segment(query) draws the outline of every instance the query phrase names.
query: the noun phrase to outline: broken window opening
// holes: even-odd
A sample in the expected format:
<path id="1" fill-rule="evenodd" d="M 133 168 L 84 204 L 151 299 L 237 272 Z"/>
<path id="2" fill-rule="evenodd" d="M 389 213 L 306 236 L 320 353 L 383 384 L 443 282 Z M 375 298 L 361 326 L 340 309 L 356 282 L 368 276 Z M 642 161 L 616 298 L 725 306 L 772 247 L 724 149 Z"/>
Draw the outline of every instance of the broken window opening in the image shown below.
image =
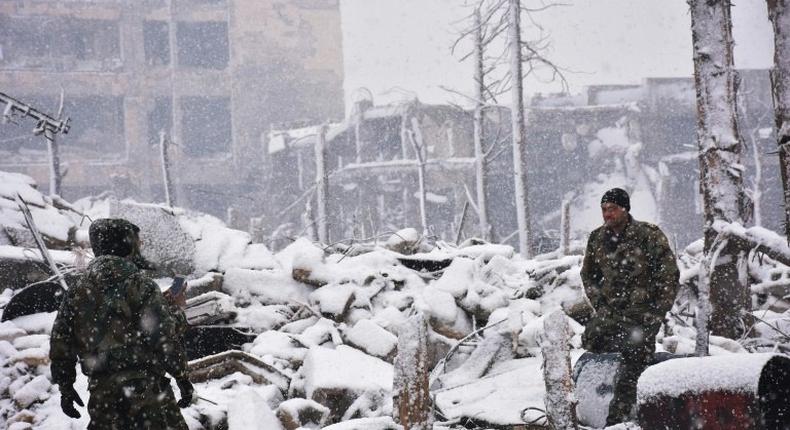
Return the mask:
<path id="1" fill-rule="evenodd" d="M 178 65 L 183 66 L 223 70 L 228 66 L 229 58 L 228 28 L 226 22 L 178 22 L 177 27 Z"/>
<path id="2" fill-rule="evenodd" d="M 145 21 L 143 25 L 145 59 L 147 64 L 153 66 L 165 66 L 170 64 L 170 54 L 169 27 L 169 23 L 164 21 Z"/>
<path id="3" fill-rule="evenodd" d="M 72 70 L 111 70 L 121 66 L 120 37 L 118 21 L 64 17 L 43 17 L 37 16 L 15 17 L 0 14 L 0 44 L 4 47 L 1 62 L 8 67 L 65 71 Z"/>
<path id="4" fill-rule="evenodd" d="M 228 151 L 231 147 L 232 135 L 232 127 L 230 109 L 230 100 L 226 97 L 192 97 L 181 97 L 183 149 L 187 155 L 200 157 Z"/>

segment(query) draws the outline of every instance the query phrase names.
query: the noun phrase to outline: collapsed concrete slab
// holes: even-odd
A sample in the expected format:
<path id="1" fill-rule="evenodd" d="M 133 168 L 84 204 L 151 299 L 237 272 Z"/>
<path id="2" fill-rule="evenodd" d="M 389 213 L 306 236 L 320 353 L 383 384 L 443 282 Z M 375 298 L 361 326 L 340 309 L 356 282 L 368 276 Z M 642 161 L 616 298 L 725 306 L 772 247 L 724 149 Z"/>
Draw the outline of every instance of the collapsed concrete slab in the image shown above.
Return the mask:
<path id="1" fill-rule="evenodd" d="M 192 273 L 195 268 L 194 261 L 196 249 L 193 239 L 183 230 L 176 216 L 172 210 L 158 205 L 141 204 L 111 200 L 109 206 L 110 217 L 124 218 L 140 227 L 140 235 L 143 242 L 142 255 L 157 266 L 158 272 L 166 276 Z"/>

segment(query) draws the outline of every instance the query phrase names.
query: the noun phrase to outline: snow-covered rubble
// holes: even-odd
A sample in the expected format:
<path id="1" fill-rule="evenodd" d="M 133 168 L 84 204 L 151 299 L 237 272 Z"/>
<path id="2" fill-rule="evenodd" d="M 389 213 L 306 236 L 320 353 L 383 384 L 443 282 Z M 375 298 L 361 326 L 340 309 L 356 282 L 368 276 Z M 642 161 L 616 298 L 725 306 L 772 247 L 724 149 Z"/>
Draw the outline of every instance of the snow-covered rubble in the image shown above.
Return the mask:
<path id="1" fill-rule="evenodd" d="M 540 419 L 545 393 L 540 354 L 545 315 L 562 308 L 570 317 L 572 359 L 582 355 L 580 337 L 588 311 L 580 280 L 581 248 L 576 244 L 566 256 L 556 252 L 525 261 L 508 246 L 471 241 L 458 245 L 432 244 L 408 228 L 382 243 L 370 243 L 354 248 L 324 247 L 302 237 L 275 254 L 263 244 L 251 243 L 249 234 L 228 228 L 218 219 L 177 209 L 148 206 L 171 220 L 169 225 L 180 228 L 180 257 L 190 261 L 188 277 L 199 293 L 189 303 L 218 306 L 226 324 L 258 334 L 241 349 L 281 375 L 286 387 L 256 384 L 253 370 L 224 374 L 196 384 L 198 394 L 204 398 L 183 411 L 191 428 L 265 428 L 393 429 L 393 367 L 401 324 L 419 311 L 427 318 L 431 388 L 437 412 L 447 427 L 470 420 L 492 426 L 509 426 Z M 58 429 L 70 421 L 59 410 L 59 391 L 49 383 L 48 336 L 55 313 L 27 316 L 0 324 L 0 424 Z M 788 267 L 769 259 L 752 258 L 748 266 L 755 290 L 757 323 L 752 331 L 759 343 L 711 337 L 713 355 L 743 354 L 790 342 L 790 313 L 780 304 L 787 297 L 760 301 L 778 284 L 786 285 Z M 693 351 L 695 332 L 686 313 L 694 309 L 693 296 L 680 295 L 673 315 L 657 339 L 658 349 L 681 353 Z M 687 291 L 693 289 L 700 247 L 695 244 L 679 255 Z M 87 200 L 74 205 L 94 218 L 109 215 L 111 203 Z M 87 400 L 86 383 L 81 376 L 76 389 Z M 74 264 L 74 258 L 54 253 L 63 264 Z M 162 242 L 145 242 L 155 247 L 174 239 L 164 234 Z M 10 294 L 0 293 L 0 305 L 7 302 Z M 21 179 L 27 194 L 33 186 Z M 169 285 L 169 278 L 159 280 L 162 286 Z"/>
<path id="2" fill-rule="evenodd" d="M 25 222 L 24 218 L 15 199 L 19 196 L 29 207 L 34 221 L 42 235 L 48 248 L 61 249 L 82 242 L 76 234 L 81 216 L 73 207 L 58 197 L 53 198 L 40 193 L 34 180 L 26 175 L 0 171 L 0 245 L 26 246 L 35 248 L 35 244 Z"/>

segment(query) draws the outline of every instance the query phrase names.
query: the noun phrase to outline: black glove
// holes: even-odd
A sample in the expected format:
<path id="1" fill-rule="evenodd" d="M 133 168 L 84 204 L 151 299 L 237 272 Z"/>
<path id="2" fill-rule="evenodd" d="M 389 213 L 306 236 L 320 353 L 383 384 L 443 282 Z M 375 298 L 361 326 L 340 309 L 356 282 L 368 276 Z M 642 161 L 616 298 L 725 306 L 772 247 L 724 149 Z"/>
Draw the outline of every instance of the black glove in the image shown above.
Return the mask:
<path id="1" fill-rule="evenodd" d="M 180 399 L 177 403 L 180 408 L 186 408 L 191 404 L 193 399 L 194 389 L 193 385 L 186 379 L 176 380 L 178 387 L 180 391 Z"/>
<path id="2" fill-rule="evenodd" d="M 61 408 L 65 415 L 75 419 L 80 418 L 81 414 L 77 411 L 73 404 L 75 402 L 80 406 L 84 406 L 83 402 L 77 393 L 71 385 L 67 387 L 61 387 Z"/>

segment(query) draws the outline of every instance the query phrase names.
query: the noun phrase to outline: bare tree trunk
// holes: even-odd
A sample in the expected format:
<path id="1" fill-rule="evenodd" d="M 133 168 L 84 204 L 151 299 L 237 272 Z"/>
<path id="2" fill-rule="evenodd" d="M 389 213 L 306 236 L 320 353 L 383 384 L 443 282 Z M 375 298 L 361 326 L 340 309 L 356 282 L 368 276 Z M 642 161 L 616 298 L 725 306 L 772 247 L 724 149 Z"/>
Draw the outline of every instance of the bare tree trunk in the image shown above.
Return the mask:
<path id="1" fill-rule="evenodd" d="M 755 226 L 762 226 L 762 193 L 763 195 L 762 166 L 760 140 L 757 135 L 759 130 L 755 129 L 750 134 L 750 140 L 754 162 L 754 177 L 752 187 L 752 192 L 753 212 L 752 217 Z"/>
<path id="2" fill-rule="evenodd" d="M 398 352 L 394 363 L 393 400 L 393 411 L 396 421 L 406 430 L 428 430 L 432 428 L 431 400 L 429 389 L 429 380 L 430 370 L 428 360 L 428 324 L 423 314 L 419 313 L 409 318 L 400 328 L 398 335 Z"/>
<path id="3" fill-rule="evenodd" d="M 509 0 L 509 23 L 508 28 L 510 60 L 510 71 L 512 83 L 512 107 L 511 111 L 512 123 L 513 155 L 515 190 L 515 202 L 517 213 L 517 217 L 519 244 L 519 251 L 524 259 L 532 256 L 532 231 L 529 223 L 530 219 L 528 200 L 528 186 L 526 178 L 525 160 L 526 156 L 525 125 L 525 116 L 523 100 L 523 89 L 520 23 L 520 0 Z"/>
<path id="4" fill-rule="evenodd" d="M 424 151 L 425 145 L 419 121 L 416 117 L 412 117 L 411 120 L 413 135 L 412 142 L 418 162 L 418 175 L 419 197 L 421 223 L 423 234 L 427 234 L 428 228 L 426 205 L 427 195 L 425 182 L 426 170 L 426 154 Z"/>
<path id="5" fill-rule="evenodd" d="M 561 229 L 560 250 L 563 255 L 568 255 L 570 250 L 570 198 L 566 197 L 562 202 L 561 215 Z"/>
<path id="6" fill-rule="evenodd" d="M 61 194 L 62 177 L 60 163 L 59 147 L 55 135 L 52 131 L 45 129 L 44 131 L 44 135 L 47 141 L 48 148 L 50 177 L 49 190 L 50 194 L 60 196 Z"/>
<path id="7" fill-rule="evenodd" d="M 167 206 L 172 207 L 176 204 L 175 193 L 174 195 L 175 188 L 172 181 L 171 170 L 171 165 L 168 152 L 169 142 L 167 137 L 164 131 L 160 131 L 160 161 L 162 169 L 165 195 L 165 199 Z"/>
<path id="8" fill-rule="evenodd" d="M 714 244 L 714 248 L 711 252 L 704 254 L 699 264 L 698 272 L 697 293 L 697 300 L 695 326 L 697 333 L 695 348 L 695 354 L 698 356 L 707 356 L 709 353 L 709 322 L 712 309 L 712 305 L 710 299 L 710 280 L 711 266 L 715 263 L 722 245 L 726 245 L 726 243 L 720 245 L 718 239 Z"/>
<path id="9" fill-rule="evenodd" d="M 562 311 L 558 310 L 547 316 L 544 321 L 544 328 L 545 336 L 541 343 L 541 348 L 543 359 L 544 380 L 546 389 L 546 395 L 545 399 L 546 413 L 550 428 L 557 430 L 573 430 L 578 429 L 578 422 L 576 414 L 576 401 L 574 395 L 574 385 L 572 377 L 570 352 L 569 343 L 572 333 L 567 317 Z"/>
<path id="10" fill-rule="evenodd" d="M 477 203 L 479 224 L 481 238 L 486 241 L 491 241 L 491 230 L 488 219 L 488 211 L 486 195 L 487 171 L 486 155 L 483 149 L 483 110 L 485 94 L 484 73 L 484 59 L 483 34 L 480 9 L 476 8 L 474 14 L 475 35 L 474 39 L 475 79 L 475 96 L 476 104 L 474 112 L 474 141 L 476 184 Z"/>
<path id="11" fill-rule="evenodd" d="M 328 211 L 327 206 L 329 185 L 328 174 L 326 167 L 326 139 L 327 125 L 321 125 L 317 136 L 315 150 L 316 187 L 317 220 L 318 241 L 327 244 L 329 242 L 328 219 L 327 221 Z"/>
<path id="12" fill-rule="evenodd" d="M 730 0 L 688 0 L 691 11 L 692 30 L 698 114 L 697 135 L 699 148 L 701 184 L 705 216 L 705 252 L 710 254 L 717 233 L 711 228 L 715 220 L 742 223 L 744 194 L 741 158 L 741 144 L 736 122 L 736 77 L 733 65 Z M 717 264 L 713 266 L 710 281 L 712 311 L 710 327 L 712 333 L 732 338 L 737 336 L 740 328 L 740 310 L 749 310 L 749 293 L 738 277 L 738 251 L 729 246 L 722 250 Z"/>
<path id="13" fill-rule="evenodd" d="M 774 60 L 774 67 L 771 74 L 775 111 L 776 131 L 779 148 L 780 166 L 784 198 L 785 220 L 785 236 L 790 242 L 790 3 L 786 0 L 767 0 L 768 11 L 774 30 L 774 43 L 775 47 Z"/>

